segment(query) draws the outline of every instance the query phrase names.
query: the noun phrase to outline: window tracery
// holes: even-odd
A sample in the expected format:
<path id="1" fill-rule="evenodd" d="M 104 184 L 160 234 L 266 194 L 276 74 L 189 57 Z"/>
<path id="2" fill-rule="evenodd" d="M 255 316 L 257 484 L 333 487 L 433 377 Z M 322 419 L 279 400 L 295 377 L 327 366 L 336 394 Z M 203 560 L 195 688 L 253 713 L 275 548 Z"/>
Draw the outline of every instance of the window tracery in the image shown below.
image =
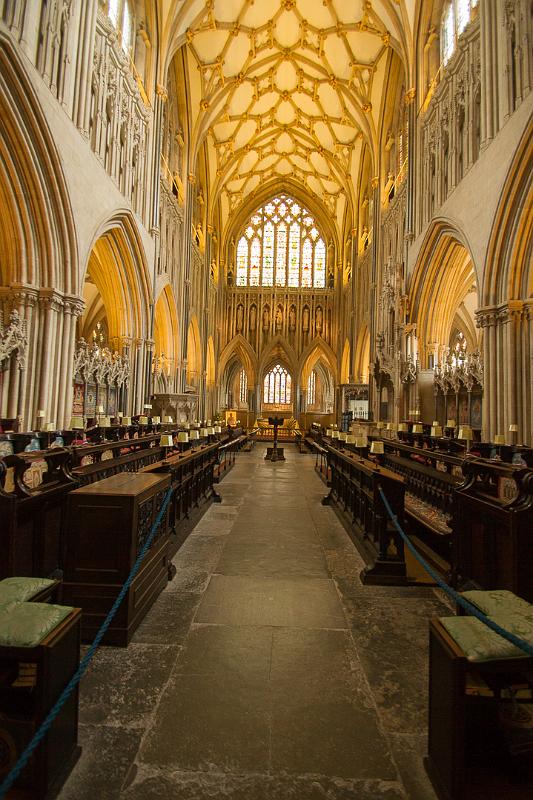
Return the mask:
<path id="1" fill-rule="evenodd" d="M 291 386 L 292 380 L 290 375 L 285 368 L 278 364 L 267 373 L 264 380 L 263 401 L 266 404 L 275 404 L 286 405 L 291 403 Z"/>
<path id="2" fill-rule="evenodd" d="M 446 4 L 443 11 L 441 27 L 441 55 L 443 64 L 446 65 L 454 53 L 458 39 L 465 30 L 476 12 L 479 0 L 452 0 Z"/>
<path id="3" fill-rule="evenodd" d="M 242 369 L 239 376 L 239 402 L 242 404 L 247 403 L 248 383 L 246 370 Z"/>
<path id="4" fill-rule="evenodd" d="M 309 376 L 307 390 L 307 405 L 310 406 L 316 404 L 316 371 L 312 370 Z"/>
<path id="5" fill-rule="evenodd" d="M 107 13 L 110 20 L 117 31 L 122 49 L 127 55 L 131 54 L 133 43 L 133 18 L 129 0 L 109 0 L 108 4 Z"/>
<path id="6" fill-rule="evenodd" d="M 289 196 L 281 194 L 256 211 L 243 228 L 237 247 L 236 286 L 287 286 L 291 288 L 326 288 L 326 246 L 314 219 L 305 208 Z"/>

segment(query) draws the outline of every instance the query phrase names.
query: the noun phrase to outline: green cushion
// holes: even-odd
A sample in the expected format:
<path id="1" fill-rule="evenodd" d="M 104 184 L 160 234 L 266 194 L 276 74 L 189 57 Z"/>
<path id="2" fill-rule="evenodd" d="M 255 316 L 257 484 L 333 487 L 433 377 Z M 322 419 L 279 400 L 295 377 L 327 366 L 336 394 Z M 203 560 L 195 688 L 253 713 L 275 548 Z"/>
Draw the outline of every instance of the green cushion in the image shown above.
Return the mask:
<path id="1" fill-rule="evenodd" d="M 518 615 L 527 619 L 533 622 L 533 605 L 507 590 L 491 590 L 487 591 L 475 590 L 462 593 L 463 597 L 474 605 L 487 615 L 491 617 L 499 613 Z"/>
<path id="2" fill-rule="evenodd" d="M 55 605 L 46 603 L 21 603 L 8 610 L 0 609 L 0 646 L 11 647 L 34 647 L 41 643 L 72 611 L 72 607 Z"/>
<path id="3" fill-rule="evenodd" d="M 28 601 L 33 597 L 54 584 L 54 580 L 44 578 L 26 577 L 11 577 L 0 580 L 0 608 L 3 608 L 7 603 Z"/>
<path id="4" fill-rule="evenodd" d="M 494 632 L 475 617 L 463 616 L 440 618 L 441 622 L 448 632 L 457 643 L 469 661 L 478 662 L 502 659 L 529 657 L 526 653 Z M 533 645 L 533 625 L 526 620 L 499 614 L 494 620 L 502 627 L 527 641 Z"/>

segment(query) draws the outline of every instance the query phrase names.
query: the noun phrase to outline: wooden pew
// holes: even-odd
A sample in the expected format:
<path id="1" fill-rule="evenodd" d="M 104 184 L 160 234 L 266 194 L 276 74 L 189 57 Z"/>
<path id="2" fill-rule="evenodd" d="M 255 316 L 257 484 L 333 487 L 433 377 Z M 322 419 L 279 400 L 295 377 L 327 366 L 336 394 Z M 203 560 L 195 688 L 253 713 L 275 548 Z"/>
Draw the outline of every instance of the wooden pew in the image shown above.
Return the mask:
<path id="1" fill-rule="evenodd" d="M 60 576 L 64 558 L 64 537 L 65 500 L 68 494 L 77 485 L 69 470 L 70 452 L 63 448 L 5 456 L 0 462 L 0 515 L 3 523 L 0 538 L 0 578 L 15 576 Z"/>
<path id="2" fill-rule="evenodd" d="M 455 489 L 452 526 L 454 533 L 453 541 L 452 570 L 453 584 L 459 588 L 475 585 L 483 589 L 507 589 L 533 604 L 533 470 L 476 458 L 468 458 L 462 466 L 466 481 Z"/>
<path id="3" fill-rule="evenodd" d="M 328 445 L 328 461 L 331 477 L 331 489 L 323 504 L 336 503 L 348 518 L 349 530 L 368 565 L 362 572 L 361 579 L 365 584 L 406 584 L 406 567 L 404 557 L 403 542 L 388 515 L 379 491 L 382 487 L 394 513 L 402 525 L 404 514 L 404 482 L 402 478 L 370 461 Z"/>

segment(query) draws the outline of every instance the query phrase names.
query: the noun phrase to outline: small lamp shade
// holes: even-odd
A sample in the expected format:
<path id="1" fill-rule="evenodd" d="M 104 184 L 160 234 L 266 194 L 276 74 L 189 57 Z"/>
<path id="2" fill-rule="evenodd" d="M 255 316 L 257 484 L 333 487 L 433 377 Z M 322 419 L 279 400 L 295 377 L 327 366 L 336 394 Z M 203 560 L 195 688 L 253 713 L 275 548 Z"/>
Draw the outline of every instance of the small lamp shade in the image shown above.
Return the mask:
<path id="1" fill-rule="evenodd" d="M 152 409 L 152 405 L 150 404 L 144 404 L 144 409 L 146 410 L 150 410 Z"/>
<path id="2" fill-rule="evenodd" d="M 432 423 L 432 427 L 435 427 L 439 425 L 439 421 L 438 420 L 434 420 Z"/>
<path id="3" fill-rule="evenodd" d="M 48 422 L 46 425 L 46 431 L 50 432 L 54 432 L 55 430 L 55 423 L 53 422 Z"/>
<path id="4" fill-rule="evenodd" d="M 469 426 L 463 425 L 459 430 L 458 435 L 458 439 L 466 440 L 467 441 L 472 439 L 472 430 Z"/>
<path id="5" fill-rule="evenodd" d="M 340 441 L 346 441 L 347 437 L 347 434 L 344 432 L 339 432 L 339 437 L 338 437 Z"/>
<path id="6" fill-rule="evenodd" d="M 169 416 L 165 416 L 164 418 L 164 422 L 167 424 L 173 424 L 173 417 Z"/>
<path id="7" fill-rule="evenodd" d="M 139 424 L 142 425 L 148 425 L 148 417 L 146 416 L 140 416 L 139 419 Z"/>
<path id="8" fill-rule="evenodd" d="M 200 430 L 200 437 L 203 438 L 207 437 L 208 436 L 208 432 L 207 428 L 203 427 Z"/>
<path id="9" fill-rule="evenodd" d="M 207 427 L 211 427 L 212 426 L 212 422 L 211 420 L 207 420 Z"/>
<path id="10" fill-rule="evenodd" d="M 408 432 L 408 425 L 405 423 L 400 423 L 398 426 L 398 431 L 403 433 Z"/>
<path id="11" fill-rule="evenodd" d="M 510 424 L 509 427 L 509 432 L 513 432 L 514 433 L 518 432 L 518 425 L 516 424 Z"/>
<path id="12" fill-rule="evenodd" d="M 124 416 L 124 412 L 121 410 L 117 412 L 117 417 L 119 418 L 123 418 Z"/>
<path id="13" fill-rule="evenodd" d="M 41 409 L 40 409 L 36 411 L 36 416 L 41 419 L 45 417 L 45 410 Z"/>
<path id="14" fill-rule="evenodd" d="M 387 431 L 391 431 L 391 423 L 389 422 L 387 423 L 386 424 L 386 429 Z"/>
<path id="15" fill-rule="evenodd" d="M 433 425 L 431 428 L 431 436 L 434 437 L 441 437 L 442 435 L 442 428 L 441 426 L 437 424 L 438 425 Z"/>
<path id="16" fill-rule="evenodd" d="M 456 424 L 456 420 L 454 419 L 448 419 L 446 423 L 446 427 L 449 428 L 455 428 Z"/>
<path id="17" fill-rule="evenodd" d="M 97 412 L 98 414 L 102 414 L 104 413 L 104 409 L 103 405 L 99 405 L 97 408 Z"/>
<path id="18" fill-rule="evenodd" d="M 361 448 L 365 447 L 369 444 L 368 443 L 366 436 L 359 436 L 355 437 L 355 446 Z"/>
<path id="19" fill-rule="evenodd" d="M 189 440 L 189 435 L 188 433 L 183 431 L 184 432 L 178 432 L 177 439 L 179 443 L 187 443 Z"/>
<path id="20" fill-rule="evenodd" d="M 207 435 L 209 436 L 214 435 L 215 431 L 214 427 L 212 426 L 208 426 L 206 430 L 207 430 Z"/>
<path id="21" fill-rule="evenodd" d="M 199 431 L 197 429 L 191 430 L 189 434 L 189 437 L 191 441 L 200 439 L 199 438 Z"/>
<path id="22" fill-rule="evenodd" d="M 378 455 L 382 455 L 384 452 L 384 443 L 381 441 L 373 441 L 371 444 L 370 452 L 373 454 Z"/>
<path id="23" fill-rule="evenodd" d="M 196 420 L 192 422 L 191 425 L 192 428 L 199 429 L 200 427 L 200 423 Z"/>
<path id="24" fill-rule="evenodd" d="M 423 425 L 418 423 L 415 423 L 413 426 L 412 431 L 413 433 L 418 434 L 422 434 L 423 432 Z"/>
<path id="25" fill-rule="evenodd" d="M 398 424 L 394 423 L 389 423 L 389 426 L 391 427 L 388 428 L 391 432 L 396 433 L 398 430 Z"/>
<path id="26" fill-rule="evenodd" d="M 376 428 L 379 430 L 381 430 L 384 428 L 385 424 L 383 421 L 378 421 L 376 424 Z"/>
<path id="27" fill-rule="evenodd" d="M 346 443 L 349 444 L 355 444 L 356 438 L 355 436 L 351 435 L 347 435 L 346 438 Z"/>
<path id="28" fill-rule="evenodd" d="M 173 447 L 174 444 L 172 435 L 168 434 L 162 434 L 160 438 L 160 442 L 159 443 L 161 447 Z"/>
<path id="29" fill-rule="evenodd" d="M 332 433 L 332 438 L 335 439 L 339 439 L 339 435 L 340 435 L 338 430 L 333 430 Z"/>
<path id="30" fill-rule="evenodd" d="M 327 429 L 326 434 L 326 436 L 331 438 L 333 433 L 333 430 L 331 429 Z"/>
<path id="31" fill-rule="evenodd" d="M 70 425 L 71 429 L 83 429 L 84 427 L 84 420 L 82 416 L 72 416 Z"/>
<path id="32" fill-rule="evenodd" d="M 122 425 L 125 426 L 130 426 L 131 424 L 131 417 L 122 417 Z"/>
<path id="33" fill-rule="evenodd" d="M 498 445 L 504 445 L 505 443 L 505 436 L 502 434 L 496 434 L 494 437 L 494 443 Z"/>
<path id="34" fill-rule="evenodd" d="M 183 424 L 183 428 L 186 430 L 190 430 L 191 426 L 192 425 L 188 422 L 184 422 Z"/>
<path id="35" fill-rule="evenodd" d="M 155 424 L 160 424 L 161 420 L 161 418 L 157 416 L 154 416 L 152 419 L 152 423 Z"/>
<path id="36" fill-rule="evenodd" d="M 222 433 L 222 429 L 220 425 L 215 425 L 214 428 L 214 432 L 215 434 L 219 434 Z"/>
<path id="37" fill-rule="evenodd" d="M 107 428 L 111 427 L 111 418 L 108 416 L 103 416 L 99 421 L 99 426 L 103 428 Z"/>

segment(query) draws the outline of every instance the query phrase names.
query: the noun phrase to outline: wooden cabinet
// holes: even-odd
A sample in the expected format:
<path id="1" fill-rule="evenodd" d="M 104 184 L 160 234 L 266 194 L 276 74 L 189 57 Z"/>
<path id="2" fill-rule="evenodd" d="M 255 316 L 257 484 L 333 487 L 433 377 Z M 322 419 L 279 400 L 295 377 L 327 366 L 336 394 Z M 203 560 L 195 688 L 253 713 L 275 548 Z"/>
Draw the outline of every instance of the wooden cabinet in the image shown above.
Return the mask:
<path id="1" fill-rule="evenodd" d="M 170 485 L 170 476 L 146 473 L 121 473 L 70 492 L 68 499 L 65 571 L 63 602 L 82 607 L 82 636 L 84 640 L 92 640 L 116 598 L 149 534 Z M 168 580 L 168 516 L 167 512 L 128 592 L 104 638 L 105 643 L 126 646 L 133 633 Z"/>
<path id="2" fill-rule="evenodd" d="M 532 751 L 528 756 L 513 759 L 508 753 L 498 717 L 499 694 L 505 686 L 533 681 L 533 658 L 495 660 L 483 662 L 470 662 L 439 620 L 430 621 L 429 728 L 427 770 L 440 800 L 530 800 L 532 795 L 533 775 Z M 477 687 L 485 685 L 489 691 L 485 694 L 471 691 L 473 685 Z"/>
<path id="3" fill-rule="evenodd" d="M 37 647 L 0 647 L 0 777 L 5 777 L 17 760 L 78 668 L 79 660 L 81 611 L 75 608 Z M 13 796 L 35 800 L 44 798 L 51 786 L 63 780 L 80 752 L 77 743 L 78 721 L 78 687 L 76 687 L 14 785 Z"/>

